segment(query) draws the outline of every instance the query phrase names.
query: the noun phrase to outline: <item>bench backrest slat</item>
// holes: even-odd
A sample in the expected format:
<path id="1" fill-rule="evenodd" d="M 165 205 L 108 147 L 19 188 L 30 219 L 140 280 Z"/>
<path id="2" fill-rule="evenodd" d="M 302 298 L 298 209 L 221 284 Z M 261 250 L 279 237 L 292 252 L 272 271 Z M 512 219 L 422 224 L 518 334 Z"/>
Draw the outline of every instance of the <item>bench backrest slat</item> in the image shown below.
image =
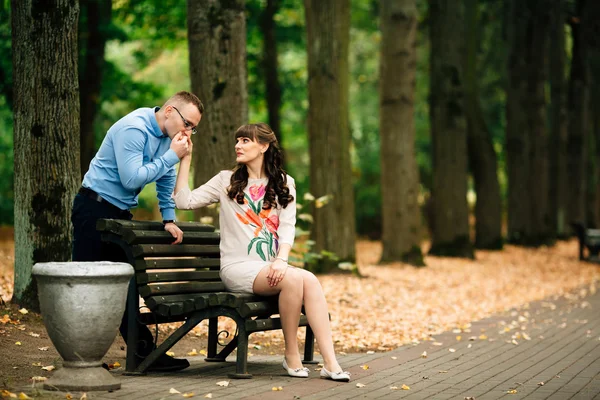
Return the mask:
<path id="1" fill-rule="evenodd" d="M 150 296 L 163 295 L 168 295 L 192 293 L 220 292 L 226 290 L 224 284 L 220 281 L 207 282 L 190 282 L 174 283 L 152 284 L 144 285 L 139 287 L 139 292 L 141 296 L 145 298 Z"/>
<path id="2" fill-rule="evenodd" d="M 171 244 L 174 240 L 173 236 L 168 231 L 154 231 L 134 229 L 123 230 L 122 236 L 124 241 L 129 244 Z M 219 245 L 220 239 L 220 234 L 213 232 L 198 232 L 194 231 L 190 232 L 185 231 L 182 244 L 215 245 Z"/>
<path id="3" fill-rule="evenodd" d="M 220 257 L 219 245 L 189 245 L 151 244 L 132 245 L 132 251 L 135 258 L 144 257 L 166 257 L 170 256 L 187 257 L 201 256 L 208 257 Z"/>
<path id="4" fill-rule="evenodd" d="M 136 273 L 136 279 L 138 284 L 169 282 L 190 281 L 220 281 L 219 271 L 205 270 L 207 271 L 182 271 L 156 272 Z"/>
<path id="5" fill-rule="evenodd" d="M 209 268 L 217 271 L 220 267 L 220 258 L 205 258 L 197 257 L 195 258 L 153 258 L 139 259 L 135 260 L 134 268 L 138 271 L 150 269 L 175 269 L 198 268 Z"/>

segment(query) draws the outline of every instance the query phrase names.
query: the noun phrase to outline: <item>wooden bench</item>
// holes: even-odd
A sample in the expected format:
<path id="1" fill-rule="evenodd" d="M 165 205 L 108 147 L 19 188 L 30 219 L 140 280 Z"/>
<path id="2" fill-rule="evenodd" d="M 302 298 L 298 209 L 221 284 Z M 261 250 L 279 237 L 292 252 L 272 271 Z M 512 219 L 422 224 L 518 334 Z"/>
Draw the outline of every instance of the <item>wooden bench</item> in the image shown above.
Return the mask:
<path id="1" fill-rule="evenodd" d="M 579 259 L 581 260 L 593 262 L 600 262 L 600 229 L 586 229 L 584 225 L 576 222 L 572 222 L 571 225 L 579 241 Z M 587 257 L 586 254 L 586 248 L 587 250 Z"/>
<path id="2" fill-rule="evenodd" d="M 224 362 L 227 356 L 237 348 L 236 372 L 228 375 L 232 378 L 251 378 L 247 370 L 248 336 L 254 332 L 281 329 L 281 323 L 278 315 L 278 298 L 227 292 L 219 276 L 220 259 L 219 244 L 220 238 L 212 226 L 189 222 L 177 223 L 184 233 L 183 244 L 170 245 L 174 239 L 159 222 L 100 219 L 97 224 L 103 240 L 120 246 L 136 273 L 130 284 L 127 298 L 128 322 L 128 343 L 137 343 L 139 336 L 137 320 L 147 325 L 184 321 L 185 323 L 167 338 L 146 358 L 138 366 L 135 355 L 136 345 L 127 345 L 126 373 L 143 374 L 162 355 L 198 324 L 208 318 L 208 344 L 206 361 Z M 218 316 L 229 317 L 236 322 L 237 332 L 231 341 L 218 352 Z M 314 337 L 305 315 L 301 315 L 300 326 L 306 326 L 306 337 L 303 363 L 314 363 Z M 149 311 L 141 312 L 139 298 L 141 294 Z"/>

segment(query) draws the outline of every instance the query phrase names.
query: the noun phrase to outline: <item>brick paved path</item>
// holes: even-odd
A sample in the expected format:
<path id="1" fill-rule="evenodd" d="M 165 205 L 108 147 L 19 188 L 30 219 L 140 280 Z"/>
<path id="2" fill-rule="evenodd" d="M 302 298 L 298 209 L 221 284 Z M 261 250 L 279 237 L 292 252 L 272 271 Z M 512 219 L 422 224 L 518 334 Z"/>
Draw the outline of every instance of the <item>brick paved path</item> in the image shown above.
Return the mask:
<path id="1" fill-rule="evenodd" d="M 182 393 L 193 392 L 195 398 L 204 398 L 210 392 L 215 399 L 348 399 L 352 398 L 411 399 L 463 399 L 471 397 L 478 400 L 495 399 L 600 399 L 600 291 L 583 297 L 574 295 L 533 303 L 527 308 L 509 311 L 471 324 L 470 332 L 447 332 L 417 345 L 408 345 L 390 352 L 370 354 L 350 354 L 340 356 L 340 363 L 353 374 L 350 384 L 322 380 L 312 366 L 309 379 L 295 379 L 287 376 L 281 366 L 282 356 L 255 356 L 250 358 L 249 371 L 255 376 L 249 380 L 229 380 L 226 373 L 234 371 L 234 363 L 205 363 L 201 357 L 190 357 L 191 367 L 177 373 L 151 375 L 139 377 L 121 376 L 122 389 L 111 393 L 104 392 L 88 393 L 88 399 L 182 399 L 182 394 L 169 394 L 169 389 L 174 388 Z M 215 383 L 226 380 L 230 383 L 227 387 L 220 387 Z M 272 387 L 281 387 L 283 391 L 272 391 Z M 45 391 L 43 395 L 58 399 Z M 403 384 L 411 389 L 402 390 Z"/>

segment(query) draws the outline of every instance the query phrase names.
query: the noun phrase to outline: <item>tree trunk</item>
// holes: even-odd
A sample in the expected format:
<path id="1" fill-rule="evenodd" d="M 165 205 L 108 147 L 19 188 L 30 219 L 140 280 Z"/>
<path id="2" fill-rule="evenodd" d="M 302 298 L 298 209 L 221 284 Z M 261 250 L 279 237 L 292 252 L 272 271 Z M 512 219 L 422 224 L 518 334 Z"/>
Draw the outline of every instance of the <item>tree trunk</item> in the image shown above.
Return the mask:
<path id="1" fill-rule="evenodd" d="M 419 176 L 415 153 L 415 134 L 414 111 L 416 60 L 417 9 L 415 0 L 383 0 L 381 4 L 381 28 L 380 95 L 381 172 L 383 247 L 381 262 L 401 261 L 420 266 L 424 265 L 420 244 L 422 228 L 421 214 L 418 202 L 419 190 Z"/>
<path id="2" fill-rule="evenodd" d="M 429 0 L 431 53 L 430 58 L 431 81 L 430 98 L 430 112 L 433 153 L 433 177 L 432 194 L 433 228 L 430 254 L 437 255 L 474 258 L 473 248 L 469 236 L 467 193 L 467 124 L 464 109 L 464 88 L 462 63 L 463 59 L 463 41 L 462 28 L 464 24 L 464 15 L 463 4 L 448 0 Z"/>
<path id="3" fill-rule="evenodd" d="M 565 4 L 564 0 L 556 0 L 552 5 L 549 54 L 550 64 L 550 85 L 551 89 L 550 128 L 549 165 L 549 196 L 548 213 L 550 229 L 550 233 L 559 238 L 564 238 L 567 234 L 568 222 L 566 218 L 566 210 L 568 177 L 566 173 L 567 147 L 567 112 L 566 105 L 567 83 L 565 73 L 566 56 L 565 47 L 565 23 L 566 15 L 564 11 Z"/>
<path id="4" fill-rule="evenodd" d="M 79 76 L 80 96 L 80 153 L 81 177 L 83 177 L 89 168 L 89 164 L 94 156 L 96 151 L 95 142 L 94 121 L 100 106 L 100 97 L 102 80 L 105 62 L 105 45 L 108 38 L 109 27 L 112 11 L 112 0 L 80 0 L 81 14 L 79 22 L 79 36 L 80 72 Z"/>
<path id="5" fill-rule="evenodd" d="M 79 167 L 79 100 L 77 70 L 77 25 L 79 10 L 78 2 L 74 0 L 56 0 L 49 3 L 29 0 L 11 0 L 12 22 L 14 105 L 15 235 L 15 284 L 13 301 L 22 306 L 38 310 L 37 286 L 31 276 L 32 265 L 38 262 L 69 261 L 71 254 L 71 233 L 70 214 L 73 197 L 80 182 Z"/>
<path id="6" fill-rule="evenodd" d="M 246 54 L 246 24 L 244 10 L 245 4 L 244 0 L 227 1 L 207 0 L 188 0 L 188 34 L 191 86 L 194 93 L 198 95 L 205 105 L 205 112 L 200 125 L 199 134 L 194 137 L 194 149 L 193 162 L 195 187 L 202 185 L 221 170 L 232 168 L 235 163 L 234 134 L 238 127 L 248 122 L 248 113 Z M 196 217 L 209 216 L 213 218 L 213 224 L 218 225 L 217 210 L 203 208 L 196 212 Z"/>
<path id="7" fill-rule="evenodd" d="M 508 24 L 510 53 L 508 64 L 509 85 L 507 92 L 507 110 L 506 153 L 509 184 L 508 203 L 508 240 L 516 244 L 537 246 L 551 242 L 553 238 L 550 232 L 548 209 L 548 154 L 547 147 L 545 90 L 547 38 L 549 34 L 549 20 L 550 0 L 532 0 L 525 2 L 518 0 L 511 0 Z"/>
<path id="8" fill-rule="evenodd" d="M 265 78 L 266 92 L 266 97 L 268 112 L 269 124 L 273 130 L 279 142 L 282 143 L 280 116 L 280 112 L 282 92 L 278 77 L 278 65 L 277 50 L 276 27 L 274 18 L 280 6 L 280 0 L 268 0 L 260 20 L 260 28 L 262 32 L 264 41 L 262 65 Z"/>
<path id="9" fill-rule="evenodd" d="M 502 249 L 503 245 L 502 230 L 502 203 L 497 171 L 497 156 L 493 144 L 491 135 L 484 119 L 479 97 L 477 66 L 477 55 L 479 44 L 479 13 L 477 0 L 465 0 L 466 24 L 465 85 L 465 100 L 466 108 L 469 163 L 474 182 L 477 197 L 475 209 L 475 247 L 482 249 Z"/>
<path id="10" fill-rule="evenodd" d="M 323 207 L 315 209 L 312 236 L 316 243 L 315 247 L 317 251 L 327 250 L 334 253 L 341 260 L 353 261 L 355 257 L 355 244 L 356 236 L 353 187 L 350 160 L 349 93 L 348 77 L 349 73 L 348 54 L 350 18 L 350 7 L 349 0 L 304 0 L 305 5 L 308 51 L 308 94 L 309 98 L 308 127 L 311 164 L 310 169 L 310 181 L 311 193 L 316 197 L 329 195 L 333 196 L 330 202 Z"/>

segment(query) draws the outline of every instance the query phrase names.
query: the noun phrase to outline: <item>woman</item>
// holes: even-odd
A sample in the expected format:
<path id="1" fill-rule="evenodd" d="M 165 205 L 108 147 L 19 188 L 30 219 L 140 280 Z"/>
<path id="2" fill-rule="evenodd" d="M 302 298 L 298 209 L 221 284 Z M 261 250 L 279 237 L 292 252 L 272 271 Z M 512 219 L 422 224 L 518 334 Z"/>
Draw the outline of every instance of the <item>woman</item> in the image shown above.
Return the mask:
<path id="1" fill-rule="evenodd" d="M 267 296 L 279 294 L 279 310 L 285 342 L 285 356 L 282 365 L 289 375 L 295 377 L 308 377 L 309 369 L 302 367 L 297 340 L 298 323 L 303 303 L 308 321 L 314 333 L 325 363 L 320 373 L 321 377 L 341 381 L 350 381 L 349 373 L 342 370 L 335 356 L 326 302 L 322 288 L 316 277 L 311 272 L 288 265 L 288 257 L 294 241 L 296 215 L 295 182 L 281 167 L 281 152 L 274 133 L 267 124 L 259 123 L 241 126 L 235 134 L 236 142 L 235 148 L 237 165 L 233 171 L 222 171 L 202 186 L 190 192 L 188 181 L 192 150 L 192 142 L 188 139 L 188 153 L 182 158 L 176 184 L 174 198 L 178 209 L 193 209 L 220 202 L 221 254 L 220 276 L 228 290 Z"/>

